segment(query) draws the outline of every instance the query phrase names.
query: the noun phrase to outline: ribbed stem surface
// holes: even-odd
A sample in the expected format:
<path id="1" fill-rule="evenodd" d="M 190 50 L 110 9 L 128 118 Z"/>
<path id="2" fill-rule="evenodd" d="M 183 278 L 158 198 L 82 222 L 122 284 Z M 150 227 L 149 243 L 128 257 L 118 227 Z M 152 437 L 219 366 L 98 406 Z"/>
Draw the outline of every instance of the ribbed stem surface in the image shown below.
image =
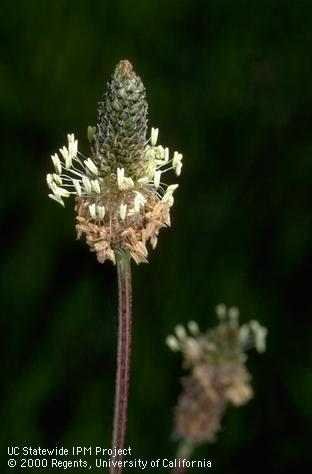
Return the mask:
<path id="1" fill-rule="evenodd" d="M 117 258 L 118 287 L 119 293 L 119 312 L 118 335 L 117 367 L 115 397 L 114 414 L 112 445 L 112 449 L 123 449 L 126 430 L 130 366 L 131 352 L 131 335 L 132 319 L 131 315 L 132 305 L 132 297 L 131 274 L 130 259 L 127 255 L 123 255 Z M 121 467 L 116 466 L 116 461 L 122 461 L 122 455 L 113 458 L 115 466 L 110 467 L 110 474 L 119 474 L 123 471 Z"/>

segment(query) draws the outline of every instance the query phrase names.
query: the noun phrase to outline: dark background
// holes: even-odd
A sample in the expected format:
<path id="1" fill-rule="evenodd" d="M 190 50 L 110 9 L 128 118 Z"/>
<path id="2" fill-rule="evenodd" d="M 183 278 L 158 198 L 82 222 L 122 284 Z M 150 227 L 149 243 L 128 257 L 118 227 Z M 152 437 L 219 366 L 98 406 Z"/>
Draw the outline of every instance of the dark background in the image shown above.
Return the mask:
<path id="1" fill-rule="evenodd" d="M 1 216 L 3 243 L 1 282 L 1 472 L 20 472 L 7 468 L 7 445 L 47 446 L 98 445 L 110 447 L 115 364 L 117 291 L 115 269 L 110 263 L 99 265 L 84 243 L 75 240 L 73 207 L 69 202 L 64 210 L 48 199 L 45 176 L 51 169 L 50 155 L 65 143 L 67 132 L 74 132 L 79 138 L 81 151 L 88 153 L 86 126 L 95 124 L 97 103 L 118 60 L 129 58 L 147 87 L 150 110 L 150 126 L 160 127 L 160 143 L 183 152 L 184 166 L 172 213 L 172 228 L 161 232 L 158 248 L 150 253 L 150 264 L 133 268 L 134 292 L 133 358 L 127 443 L 138 458 L 174 457 L 175 445 L 170 439 L 173 407 L 180 391 L 181 359 L 168 350 L 163 341 L 176 324 L 196 319 L 203 329 L 215 323 L 214 308 L 218 302 L 240 306 L 242 322 L 255 318 L 270 329 L 266 355 L 250 354 L 248 366 L 253 375 L 254 399 L 243 408 L 229 408 L 217 443 L 199 449 L 194 458 L 206 457 L 213 461 L 215 473 L 293 473 L 309 461 L 308 427 L 311 420 L 311 388 L 309 352 L 311 255 L 309 243 L 311 202 L 308 196 L 312 175 L 312 88 L 311 84 L 312 6 L 310 1 L 155 0 L 111 1 L 64 1 L 42 2 L 33 0 L 7 3 L 1 6 L 0 49 L 1 161 Z M 28 472 L 48 472 L 32 468 Z"/>

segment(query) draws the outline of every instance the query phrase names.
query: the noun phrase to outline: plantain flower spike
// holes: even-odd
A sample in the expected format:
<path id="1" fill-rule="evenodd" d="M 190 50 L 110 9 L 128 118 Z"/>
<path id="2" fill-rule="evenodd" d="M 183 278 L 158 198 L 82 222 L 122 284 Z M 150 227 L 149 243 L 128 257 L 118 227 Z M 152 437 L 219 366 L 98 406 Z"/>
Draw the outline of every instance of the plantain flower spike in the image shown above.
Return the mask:
<path id="1" fill-rule="evenodd" d="M 251 376 L 246 367 L 246 351 L 254 347 L 260 353 L 265 352 L 265 341 L 268 330 L 254 320 L 242 325 L 239 324 L 239 310 L 235 307 L 227 308 L 223 303 L 215 307 L 219 323 L 213 328 L 202 334 L 194 321 L 188 322 L 187 329 L 180 325 L 176 326 L 174 335 L 167 336 L 166 343 L 172 351 L 182 353 L 184 367 L 191 372 L 183 380 L 183 389 L 178 401 L 175 411 L 175 435 L 187 443 L 195 446 L 205 442 L 213 442 L 220 427 L 220 421 L 228 404 L 239 406 L 245 404 L 253 395 L 250 383 Z"/>
<path id="2" fill-rule="evenodd" d="M 156 248 L 159 231 L 162 227 L 170 226 L 170 209 L 174 202 L 174 192 L 178 186 L 177 184 L 166 185 L 162 180 L 162 175 L 167 171 L 172 169 L 178 177 L 182 167 L 182 154 L 175 152 L 170 160 L 169 149 L 157 144 L 159 129 L 151 128 L 150 138 L 147 137 L 148 107 L 144 85 L 128 60 L 122 60 L 116 67 L 115 71 L 107 85 L 107 90 L 98 106 L 98 122 L 96 127 L 88 127 L 87 134 L 91 147 L 91 157 L 86 157 L 78 151 L 78 142 L 73 133 L 67 135 L 67 145 L 51 156 L 54 172 L 47 175 L 47 183 L 50 190 L 49 197 L 64 207 L 64 199 L 74 195 L 76 203 L 76 227 L 78 238 L 84 235 L 87 243 L 92 251 L 96 252 L 98 261 L 102 263 L 107 259 L 116 264 L 116 256 L 121 253 L 128 253 L 136 263 L 147 262 L 148 253 L 146 245 L 149 241 L 152 247 Z"/>

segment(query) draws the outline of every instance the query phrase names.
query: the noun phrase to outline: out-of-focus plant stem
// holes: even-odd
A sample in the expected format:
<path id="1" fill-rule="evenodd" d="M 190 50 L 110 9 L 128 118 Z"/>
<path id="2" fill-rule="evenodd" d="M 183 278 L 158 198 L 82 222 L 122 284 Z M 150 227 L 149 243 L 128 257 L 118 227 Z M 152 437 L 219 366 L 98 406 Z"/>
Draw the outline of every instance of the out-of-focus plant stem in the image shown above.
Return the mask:
<path id="1" fill-rule="evenodd" d="M 194 449 L 194 445 L 185 441 L 181 441 L 178 447 L 175 459 L 180 461 L 185 460 L 189 460 L 193 453 Z M 187 471 L 187 467 L 182 465 L 179 467 L 177 467 L 172 470 L 172 474 L 182 474 L 186 472 Z"/>

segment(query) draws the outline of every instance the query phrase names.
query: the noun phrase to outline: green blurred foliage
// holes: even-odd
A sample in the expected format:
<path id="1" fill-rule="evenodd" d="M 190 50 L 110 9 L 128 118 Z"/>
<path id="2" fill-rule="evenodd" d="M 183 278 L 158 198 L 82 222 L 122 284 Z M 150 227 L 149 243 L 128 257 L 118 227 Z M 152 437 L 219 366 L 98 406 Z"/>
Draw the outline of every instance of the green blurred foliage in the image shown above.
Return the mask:
<path id="1" fill-rule="evenodd" d="M 179 360 L 165 347 L 164 340 L 175 324 L 194 319 L 204 328 L 214 324 L 213 307 L 220 302 L 241 307 L 242 322 L 254 317 L 269 328 L 268 349 L 264 356 L 251 355 L 248 366 L 253 375 L 255 398 L 244 408 L 228 410 L 217 444 L 202 447 L 196 454 L 211 459 L 217 473 L 261 473 L 266 469 L 283 474 L 292 472 L 309 461 L 308 428 L 311 421 L 311 391 L 309 337 L 311 306 L 309 290 L 311 261 L 311 203 L 309 192 L 312 175 L 312 90 L 311 86 L 312 10 L 310 1 L 153 0 L 52 1 L 3 2 L 0 23 L 0 97 L 2 141 L 1 179 L 1 217 L 4 233 L 1 278 L 1 368 L 2 472 L 12 472 L 6 466 L 6 445 L 55 446 L 78 444 L 110 446 L 115 364 L 117 291 L 115 269 L 109 264 L 99 265 L 84 243 L 75 241 L 73 206 L 63 210 L 47 198 L 45 176 L 50 167 L 49 155 L 63 144 L 67 131 L 79 136 L 81 150 L 88 154 L 86 127 L 96 122 L 96 105 L 117 62 L 124 57 L 130 59 L 146 85 L 150 107 L 150 125 L 160 127 L 160 142 L 184 153 L 184 167 L 172 214 L 172 229 L 162 231 L 156 252 L 150 252 L 150 264 L 133 268 L 134 290 L 133 358 L 127 443 L 140 458 L 174 457 L 175 445 L 170 438 L 174 405 L 180 389 L 181 368 Z"/>

